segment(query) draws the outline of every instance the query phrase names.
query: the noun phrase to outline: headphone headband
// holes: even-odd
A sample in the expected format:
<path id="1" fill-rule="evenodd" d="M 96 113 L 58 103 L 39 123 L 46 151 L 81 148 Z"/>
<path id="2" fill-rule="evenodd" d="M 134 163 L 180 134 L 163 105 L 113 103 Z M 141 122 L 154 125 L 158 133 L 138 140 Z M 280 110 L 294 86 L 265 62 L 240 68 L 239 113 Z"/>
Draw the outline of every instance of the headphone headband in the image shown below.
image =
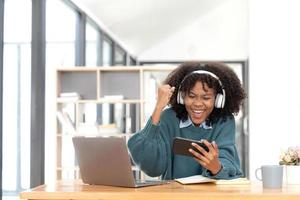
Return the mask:
<path id="1" fill-rule="evenodd" d="M 194 71 L 187 75 L 184 79 L 188 76 L 192 75 L 193 74 L 207 74 L 216 79 L 217 79 L 222 89 L 223 89 L 223 86 L 221 81 L 219 77 L 213 73 L 209 71 L 203 70 L 198 70 Z"/>
<path id="2" fill-rule="evenodd" d="M 223 91 L 223 85 L 219 77 L 213 73 L 209 71 L 203 70 L 195 70 L 197 71 L 193 71 L 185 76 L 181 82 L 179 86 L 179 91 L 181 87 L 181 85 L 186 79 L 188 77 L 193 74 L 205 74 L 209 75 L 214 78 L 218 81 L 220 86 L 221 86 L 221 87 Z"/>

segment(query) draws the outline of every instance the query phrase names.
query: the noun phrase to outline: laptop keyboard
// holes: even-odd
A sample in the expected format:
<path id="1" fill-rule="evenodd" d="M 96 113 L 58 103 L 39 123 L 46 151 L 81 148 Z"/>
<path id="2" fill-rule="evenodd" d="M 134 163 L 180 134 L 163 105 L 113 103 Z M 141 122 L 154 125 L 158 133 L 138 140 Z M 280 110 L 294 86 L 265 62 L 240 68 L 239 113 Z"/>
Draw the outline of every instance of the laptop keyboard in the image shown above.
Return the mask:
<path id="1" fill-rule="evenodd" d="M 137 180 L 135 181 L 136 185 L 150 185 L 161 184 L 165 182 L 166 181 L 158 180 Z"/>
<path id="2" fill-rule="evenodd" d="M 149 183 L 153 183 L 160 182 L 162 181 L 156 180 L 136 180 L 135 182 L 138 184 Z"/>

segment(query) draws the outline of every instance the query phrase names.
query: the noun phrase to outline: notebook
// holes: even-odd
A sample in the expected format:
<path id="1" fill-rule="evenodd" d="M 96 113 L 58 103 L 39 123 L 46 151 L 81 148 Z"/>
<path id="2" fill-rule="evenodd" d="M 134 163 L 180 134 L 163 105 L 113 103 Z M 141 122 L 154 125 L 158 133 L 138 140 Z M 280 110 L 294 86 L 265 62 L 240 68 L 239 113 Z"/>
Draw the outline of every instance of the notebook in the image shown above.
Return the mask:
<path id="1" fill-rule="evenodd" d="M 131 164 L 130 157 L 128 153 L 125 137 L 87 137 L 77 136 L 72 138 L 75 150 L 75 152 L 79 166 L 82 179 L 84 183 L 95 185 L 107 185 L 111 186 L 132 187 L 134 188 L 138 187 L 154 185 L 167 183 L 167 181 L 157 180 L 135 180 L 134 177 Z"/>
<path id="2" fill-rule="evenodd" d="M 218 179 L 218 180 L 205 177 L 201 175 L 193 175 L 195 176 L 190 176 L 188 177 L 175 179 L 175 181 L 176 181 L 182 184 L 193 184 L 202 183 L 206 183 L 210 182 L 219 185 L 239 185 L 250 184 L 250 181 L 246 178 L 239 178 L 227 180 L 223 179 Z"/>

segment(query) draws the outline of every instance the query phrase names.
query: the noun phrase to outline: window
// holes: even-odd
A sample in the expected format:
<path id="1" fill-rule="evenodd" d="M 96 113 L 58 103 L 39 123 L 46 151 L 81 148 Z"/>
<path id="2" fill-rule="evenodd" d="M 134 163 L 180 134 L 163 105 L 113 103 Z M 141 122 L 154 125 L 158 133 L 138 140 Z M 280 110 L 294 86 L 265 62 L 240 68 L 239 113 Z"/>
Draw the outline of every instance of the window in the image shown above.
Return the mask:
<path id="1" fill-rule="evenodd" d="M 76 34 L 75 36 L 76 26 L 76 15 L 75 11 L 68 6 L 63 2 L 59 0 L 51 0 L 45 2 L 47 3 L 46 8 L 47 12 L 46 13 L 46 66 L 75 66 L 75 40 Z"/>
<path id="2" fill-rule="evenodd" d="M 137 64 L 135 59 L 131 57 L 130 56 L 129 65 L 132 66 L 133 66 Z"/>
<path id="3" fill-rule="evenodd" d="M 119 65 L 124 66 L 126 65 L 126 52 L 122 49 L 121 48 L 116 46 L 115 51 L 115 65 Z"/>
<path id="4" fill-rule="evenodd" d="M 52 172 L 55 172 L 51 164 L 55 162 L 55 154 L 48 149 L 51 148 L 51 144 L 56 145 L 51 134 L 55 131 L 53 127 L 49 126 L 56 119 L 51 116 L 56 116 L 54 106 L 52 102 L 55 101 L 55 89 L 53 82 L 55 79 L 54 68 L 62 66 L 63 67 L 75 66 L 75 53 L 76 31 L 76 26 L 77 12 L 81 12 L 73 3 L 64 3 L 69 1 L 54 0 L 46 1 L 46 46 L 46 113 L 45 120 L 50 123 L 45 123 L 45 136 L 47 141 L 46 146 L 46 182 L 50 182 L 57 176 Z M 99 53 L 100 36 L 99 30 L 92 20 L 88 18 L 86 26 L 86 65 L 90 66 L 94 66 L 98 65 L 101 56 L 98 54 L 102 53 L 102 61 L 103 65 L 110 66 L 113 64 L 112 59 L 112 48 L 113 42 L 107 35 L 103 40 L 103 51 Z"/>
<path id="5" fill-rule="evenodd" d="M 5 0 L 4 7 L 4 47 L 3 51 L 4 55 L 3 64 L 3 117 L 2 121 L 3 127 L 3 174 L 3 195 L 4 199 L 10 196 L 18 199 L 18 195 L 19 191 L 30 187 L 30 153 L 31 97 L 31 58 L 32 0 Z M 45 171 L 45 182 L 50 183 L 49 177 L 56 177 L 56 171 L 53 165 L 56 161 L 56 155 L 54 151 L 55 139 L 52 141 L 47 139 L 53 138 L 56 111 L 54 102 L 56 97 L 55 89 L 55 68 L 61 66 L 66 67 L 75 65 L 75 49 L 77 12 L 81 12 L 75 4 L 68 0 L 46 0 L 46 76 L 45 129 L 46 144 Z M 112 59 L 113 40 L 107 35 L 102 40 L 103 52 L 97 52 L 100 45 L 100 28 L 90 20 L 86 27 L 86 61 L 89 66 L 98 64 L 101 56 L 104 65 L 110 66 L 113 64 Z M 122 53 L 127 54 L 123 51 L 117 56 L 121 63 Z"/>
<path id="6" fill-rule="evenodd" d="M 103 42 L 103 66 L 111 66 L 112 64 L 112 42 L 108 37 L 104 37 Z"/>
<path id="7" fill-rule="evenodd" d="M 63 1 L 59 0 L 47 0 L 46 3 L 46 66 L 45 109 L 45 129 L 45 138 L 47 142 L 45 144 L 45 183 L 52 183 L 56 178 L 56 169 L 53 163 L 56 163 L 56 155 L 54 150 L 56 149 L 56 141 L 52 134 L 56 131 L 52 124 L 55 124 L 56 108 L 54 103 L 56 98 L 55 69 L 58 67 L 71 67 L 75 65 L 75 51 L 76 29 L 76 11 Z"/>
<path id="8" fill-rule="evenodd" d="M 97 51 L 98 49 L 98 45 L 97 45 L 100 38 L 98 38 L 98 35 L 100 35 L 98 30 L 88 21 L 86 25 L 86 65 L 89 66 L 97 66 L 97 62 L 98 58 L 97 59 L 99 52 Z"/>
<path id="9" fill-rule="evenodd" d="M 18 199 L 18 193 L 20 190 L 29 188 L 30 184 L 30 111 L 31 77 L 31 6 L 32 8 L 31 0 L 25 0 L 21 1 L 17 0 L 6 0 L 4 6 L 4 48 L 3 71 L 3 158 L 3 197 L 4 199 L 11 196 Z"/>

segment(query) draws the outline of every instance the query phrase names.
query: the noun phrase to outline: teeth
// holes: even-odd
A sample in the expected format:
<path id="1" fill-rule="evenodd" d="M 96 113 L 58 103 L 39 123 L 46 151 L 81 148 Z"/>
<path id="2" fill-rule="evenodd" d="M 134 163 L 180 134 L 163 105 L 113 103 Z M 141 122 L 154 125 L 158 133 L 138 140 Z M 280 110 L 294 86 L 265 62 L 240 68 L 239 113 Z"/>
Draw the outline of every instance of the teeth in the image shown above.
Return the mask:
<path id="1" fill-rule="evenodd" d="M 199 114 L 203 112 L 204 111 L 198 110 L 193 110 L 193 112 Z"/>

